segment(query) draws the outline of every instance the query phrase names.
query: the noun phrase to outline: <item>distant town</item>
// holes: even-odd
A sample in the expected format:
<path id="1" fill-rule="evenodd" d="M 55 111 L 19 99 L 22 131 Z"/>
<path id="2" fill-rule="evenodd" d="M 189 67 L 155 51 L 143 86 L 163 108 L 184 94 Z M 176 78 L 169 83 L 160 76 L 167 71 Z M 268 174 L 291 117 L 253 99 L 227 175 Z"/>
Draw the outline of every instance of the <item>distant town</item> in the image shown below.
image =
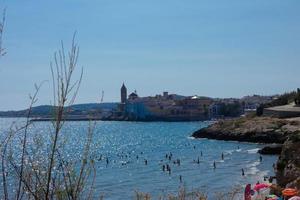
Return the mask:
<path id="1" fill-rule="evenodd" d="M 86 120 L 90 119 L 105 120 L 132 121 L 201 121 L 225 118 L 231 118 L 256 112 L 256 110 L 260 105 L 269 103 L 278 97 L 277 95 L 271 96 L 264 96 L 258 95 L 246 96 L 242 98 L 213 98 L 195 95 L 191 96 L 184 96 L 176 94 L 170 94 L 166 91 L 161 94 L 158 94 L 154 96 L 140 97 L 136 91 L 131 92 L 128 96 L 128 90 L 125 84 L 123 83 L 120 89 L 120 103 L 97 103 L 79 104 L 68 107 L 66 115 L 66 120 Z M 31 109 L 31 116 L 40 120 L 50 120 L 54 110 L 53 106 L 46 105 L 44 106 L 38 106 Z M 0 112 L 0 117 L 26 117 L 28 110 L 14 111 L 10 111 Z"/>
<path id="2" fill-rule="evenodd" d="M 140 97 L 136 91 L 132 92 L 128 95 L 128 91 L 124 82 L 120 90 L 120 103 L 117 108 L 109 113 L 106 113 L 106 118 L 111 119 L 123 120 L 144 121 L 198 121 L 209 120 L 217 118 L 234 117 L 253 112 L 256 112 L 256 110 L 261 104 L 265 104 L 272 101 L 277 96 L 259 96 L 261 95 L 246 96 L 240 99 L 236 98 L 213 98 L 195 95 L 191 96 L 184 96 L 176 94 L 170 94 L 166 91 L 161 94 L 158 94 L 154 96 Z"/>

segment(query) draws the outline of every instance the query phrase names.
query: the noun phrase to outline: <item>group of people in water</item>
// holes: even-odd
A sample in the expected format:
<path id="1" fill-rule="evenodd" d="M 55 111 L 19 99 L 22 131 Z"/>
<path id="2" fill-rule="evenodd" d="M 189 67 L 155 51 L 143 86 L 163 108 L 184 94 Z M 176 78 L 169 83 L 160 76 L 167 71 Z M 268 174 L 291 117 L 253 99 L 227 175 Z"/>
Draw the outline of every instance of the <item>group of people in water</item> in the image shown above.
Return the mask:
<path id="1" fill-rule="evenodd" d="M 175 166 L 179 167 L 181 164 L 181 160 L 178 158 L 173 158 L 173 156 L 172 152 L 170 152 L 165 154 L 163 159 L 160 160 L 159 164 L 161 167 L 162 172 L 164 172 L 170 175 L 172 174 L 172 164 Z M 133 162 L 131 158 L 135 157 L 136 161 L 144 160 L 143 161 L 144 165 L 148 165 L 148 160 L 145 155 L 144 157 L 144 152 L 141 152 L 133 156 L 132 154 L 134 154 L 132 152 L 126 153 L 122 152 L 116 155 L 121 161 L 121 165 L 124 166 L 128 164 Z M 105 156 L 101 155 L 98 157 L 98 161 L 100 161 L 104 160 L 106 163 L 106 167 L 108 167 L 111 161 L 108 157 L 110 156 Z M 201 161 L 200 157 L 203 157 L 203 153 L 201 150 L 199 155 L 196 160 L 195 158 L 192 163 L 194 163 L 200 165 Z M 217 162 L 213 160 L 212 164 L 213 170 L 217 169 Z M 221 160 L 224 160 L 226 155 L 222 152 L 220 156 Z M 241 175 L 245 177 L 245 171 L 242 167 L 241 171 Z M 183 180 L 183 179 L 182 175 L 179 175 L 179 180 L 181 184 Z M 262 162 L 262 156 L 259 157 L 260 162 Z M 116 159 L 115 159 L 111 162 L 117 163 Z M 196 146 L 193 146 L 194 149 L 196 149 Z M 239 145 L 237 148 L 239 149 Z"/>

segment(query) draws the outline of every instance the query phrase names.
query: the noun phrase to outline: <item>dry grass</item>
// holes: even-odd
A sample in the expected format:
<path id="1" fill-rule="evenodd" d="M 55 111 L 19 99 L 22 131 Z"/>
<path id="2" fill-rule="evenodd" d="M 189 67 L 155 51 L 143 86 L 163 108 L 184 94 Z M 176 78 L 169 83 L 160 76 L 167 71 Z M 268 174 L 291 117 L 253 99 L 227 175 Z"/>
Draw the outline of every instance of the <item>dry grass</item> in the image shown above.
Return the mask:
<path id="1" fill-rule="evenodd" d="M 3 200 L 14 199 L 18 200 L 25 199 L 36 199 L 40 200 L 57 199 L 65 199 L 74 200 L 83 198 L 86 199 L 93 199 L 94 188 L 94 184 L 96 173 L 94 162 L 90 157 L 90 146 L 92 141 L 95 124 L 95 122 L 90 122 L 85 144 L 80 160 L 79 170 L 76 161 L 68 161 L 64 159 L 63 150 L 65 143 L 61 131 L 64 125 L 64 118 L 68 113 L 65 107 L 73 104 L 78 92 L 82 77 L 82 70 L 79 78 L 73 82 L 73 75 L 77 64 L 79 48 L 75 42 L 75 33 L 74 35 L 70 50 L 66 55 L 63 43 L 61 43 L 61 48 L 58 52 L 54 54 L 54 60 L 51 64 L 51 69 L 53 81 L 53 104 L 56 109 L 53 115 L 52 127 L 49 128 L 49 138 L 46 142 L 42 135 L 30 133 L 29 130 L 33 124 L 30 120 L 32 107 L 36 102 L 41 85 L 35 85 L 35 93 L 30 98 L 31 102 L 27 114 L 27 119 L 24 126 L 20 127 L 13 125 L 11 129 L 6 134 L 0 145 L 3 195 Z M 29 141 L 28 137 L 33 138 L 33 141 Z M 13 148 L 16 144 L 20 149 Z M 16 155 L 20 155 L 19 159 Z"/>

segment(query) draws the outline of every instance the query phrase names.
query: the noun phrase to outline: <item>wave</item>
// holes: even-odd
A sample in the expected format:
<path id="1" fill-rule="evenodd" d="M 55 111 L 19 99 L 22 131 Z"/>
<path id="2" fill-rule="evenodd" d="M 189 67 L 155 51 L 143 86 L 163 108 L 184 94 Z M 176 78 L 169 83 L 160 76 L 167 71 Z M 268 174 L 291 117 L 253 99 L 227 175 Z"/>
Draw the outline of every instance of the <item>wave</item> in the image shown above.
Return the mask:
<path id="1" fill-rule="evenodd" d="M 255 175 L 259 173 L 260 172 L 258 168 L 256 167 L 261 163 L 258 161 L 256 161 L 250 164 L 246 165 L 247 170 L 246 174 L 249 175 Z"/>
<path id="2" fill-rule="evenodd" d="M 188 136 L 187 138 L 191 140 L 195 140 L 196 138 L 192 136 Z"/>
<path id="3" fill-rule="evenodd" d="M 246 151 L 250 154 L 256 154 L 260 149 L 261 148 L 257 148 L 248 150 Z"/>

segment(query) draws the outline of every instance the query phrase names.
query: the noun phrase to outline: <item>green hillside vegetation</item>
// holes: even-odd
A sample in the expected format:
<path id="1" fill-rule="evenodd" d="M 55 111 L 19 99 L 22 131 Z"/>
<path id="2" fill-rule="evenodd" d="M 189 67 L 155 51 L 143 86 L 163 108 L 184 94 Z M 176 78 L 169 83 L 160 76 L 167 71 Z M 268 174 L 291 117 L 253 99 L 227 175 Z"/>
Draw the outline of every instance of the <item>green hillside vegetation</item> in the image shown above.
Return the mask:
<path id="1" fill-rule="evenodd" d="M 86 115 L 92 113 L 98 112 L 104 109 L 108 110 L 112 110 L 117 108 L 117 103 L 89 103 L 87 104 L 78 104 L 66 107 L 65 110 L 69 112 L 67 113 L 70 115 Z M 55 106 L 45 105 L 40 105 L 42 106 L 37 106 L 32 108 L 31 111 L 31 116 L 34 117 L 51 117 L 53 114 L 55 110 Z M 28 109 L 24 109 L 26 110 L 12 111 L 4 111 L 0 112 L 0 117 L 26 117 L 28 113 Z"/>

